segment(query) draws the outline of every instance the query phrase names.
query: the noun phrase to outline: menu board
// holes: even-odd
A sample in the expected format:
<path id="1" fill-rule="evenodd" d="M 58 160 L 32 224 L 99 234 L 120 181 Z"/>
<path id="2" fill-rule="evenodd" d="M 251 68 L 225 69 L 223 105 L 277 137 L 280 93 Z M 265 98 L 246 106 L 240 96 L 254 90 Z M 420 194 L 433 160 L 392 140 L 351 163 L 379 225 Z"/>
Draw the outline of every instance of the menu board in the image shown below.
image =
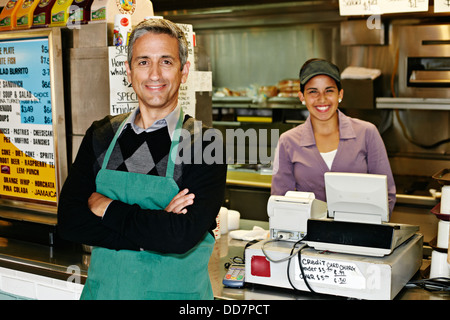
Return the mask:
<path id="1" fill-rule="evenodd" d="M 358 289 L 362 290 L 367 288 L 368 279 L 364 276 L 355 263 L 343 261 L 325 259 L 309 258 L 302 258 L 302 267 L 304 271 L 304 274 L 308 282 L 312 283 L 325 284 L 329 286 L 334 286 L 344 288 Z M 295 259 L 296 269 L 295 280 L 303 280 L 298 259 Z M 371 271 L 367 270 L 369 274 L 373 272 L 372 280 L 379 280 L 375 277 L 380 273 L 375 270 Z"/>
<path id="2" fill-rule="evenodd" d="M 57 158 L 55 142 L 56 138 L 54 122 L 54 108 L 52 94 L 53 80 L 51 76 L 52 60 L 50 54 L 49 36 L 14 39 L 0 39 L 0 164 L 1 168 L 0 181 L 0 199 L 29 200 L 39 203 L 47 203 L 56 205 L 58 192 L 58 173 L 56 169 Z"/>

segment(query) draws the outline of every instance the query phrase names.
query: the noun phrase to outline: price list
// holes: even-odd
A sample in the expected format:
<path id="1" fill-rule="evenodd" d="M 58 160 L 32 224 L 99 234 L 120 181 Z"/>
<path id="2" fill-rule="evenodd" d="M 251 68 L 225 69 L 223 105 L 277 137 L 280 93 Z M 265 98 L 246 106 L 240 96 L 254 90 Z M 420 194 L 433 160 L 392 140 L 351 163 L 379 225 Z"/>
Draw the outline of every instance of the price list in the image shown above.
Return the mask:
<path id="1" fill-rule="evenodd" d="M 357 265 L 351 262 L 339 261 L 324 259 L 310 258 L 302 257 L 301 263 L 307 281 L 311 283 L 318 283 L 345 288 L 362 289 L 366 289 L 366 279 L 359 269 Z M 303 280 L 303 277 L 300 271 L 300 267 L 297 259 L 295 259 L 296 263 L 296 280 Z"/>
<path id="2" fill-rule="evenodd" d="M 1 152 L 0 159 L 1 170 L 0 189 L 0 197 L 15 197 L 54 202 L 57 202 L 56 186 L 55 155 L 53 134 L 50 65 L 48 38 L 33 38 L 16 40 L 0 41 L 0 148 Z"/>
<path id="3" fill-rule="evenodd" d="M 377 15 L 391 13 L 413 12 L 428 11 L 428 0 L 339 0 L 339 7 L 341 16 L 357 15 Z M 440 2 L 437 0 L 435 0 L 435 4 Z M 443 1 L 448 1 L 446 0 L 440 0 Z"/>

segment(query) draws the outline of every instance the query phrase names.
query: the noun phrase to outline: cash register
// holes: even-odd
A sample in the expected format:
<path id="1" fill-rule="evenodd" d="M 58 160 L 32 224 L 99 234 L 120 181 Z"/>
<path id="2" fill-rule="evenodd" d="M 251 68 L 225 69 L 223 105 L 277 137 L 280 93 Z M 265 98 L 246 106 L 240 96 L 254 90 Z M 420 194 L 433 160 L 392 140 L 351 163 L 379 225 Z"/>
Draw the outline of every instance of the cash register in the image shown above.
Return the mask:
<path id="1" fill-rule="evenodd" d="M 268 204 L 270 239 L 262 241 L 245 248 L 245 276 L 246 282 L 257 284 L 359 299 L 393 299 L 420 268 L 422 259 L 423 236 L 419 233 L 419 227 L 405 224 L 390 223 L 387 189 L 387 177 L 383 175 L 329 172 L 324 175 L 325 180 L 327 203 L 314 199 L 314 194 L 289 192 L 284 196 L 270 196 Z"/>

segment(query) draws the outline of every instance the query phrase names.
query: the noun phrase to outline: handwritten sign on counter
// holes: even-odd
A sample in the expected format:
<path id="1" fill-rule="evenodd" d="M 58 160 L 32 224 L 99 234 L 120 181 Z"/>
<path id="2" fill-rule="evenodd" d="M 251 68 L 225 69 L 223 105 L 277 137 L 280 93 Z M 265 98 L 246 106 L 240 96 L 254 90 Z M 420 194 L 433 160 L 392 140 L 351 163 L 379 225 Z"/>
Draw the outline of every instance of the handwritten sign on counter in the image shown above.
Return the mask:
<path id="1" fill-rule="evenodd" d="M 0 41 L 0 148 L 1 152 L 0 159 L 1 170 L 0 181 L 0 196 L 57 202 L 54 139 L 53 127 L 49 53 L 48 38 L 29 38 L 31 39 L 10 40 Z"/>
<path id="2" fill-rule="evenodd" d="M 302 266 L 306 279 L 310 283 L 319 283 L 334 286 L 356 289 L 366 289 L 366 279 L 355 263 L 342 261 L 306 257 L 302 257 L 301 259 Z M 303 280 L 300 270 L 298 259 L 295 259 L 296 263 L 296 271 L 295 280 Z"/>

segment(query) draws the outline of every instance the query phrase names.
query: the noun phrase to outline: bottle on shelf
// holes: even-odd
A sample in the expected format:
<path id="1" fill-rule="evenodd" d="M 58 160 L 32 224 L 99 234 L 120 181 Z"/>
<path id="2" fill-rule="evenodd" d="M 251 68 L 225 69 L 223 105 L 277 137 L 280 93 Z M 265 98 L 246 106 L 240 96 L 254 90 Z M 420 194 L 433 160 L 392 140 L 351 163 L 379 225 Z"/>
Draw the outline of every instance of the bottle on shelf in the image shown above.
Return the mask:
<path id="1" fill-rule="evenodd" d="M 9 30 L 13 30 L 16 26 L 16 16 L 17 10 L 21 7 L 24 0 L 9 0 L 5 6 L 0 14 L 0 31 Z"/>
<path id="2" fill-rule="evenodd" d="M 34 11 L 38 4 L 39 4 L 40 0 L 24 0 L 22 4 L 18 9 L 16 13 L 16 29 L 28 29 L 32 26 L 33 22 L 33 19 Z"/>
<path id="3" fill-rule="evenodd" d="M 66 26 L 68 21 L 69 15 L 69 9 L 73 1 L 74 0 L 57 0 L 54 4 L 52 9 L 51 10 L 51 18 L 50 27 L 61 26 Z"/>
<path id="4" fill-rule="evenodd" d="M 51 21 L 51 11 L 56 0 L 40 0 L 37 6 L 34 11 L 33 15 L 33 19 L 32 28 L 39 27 L 46 27 L 50 25 Z"/>

